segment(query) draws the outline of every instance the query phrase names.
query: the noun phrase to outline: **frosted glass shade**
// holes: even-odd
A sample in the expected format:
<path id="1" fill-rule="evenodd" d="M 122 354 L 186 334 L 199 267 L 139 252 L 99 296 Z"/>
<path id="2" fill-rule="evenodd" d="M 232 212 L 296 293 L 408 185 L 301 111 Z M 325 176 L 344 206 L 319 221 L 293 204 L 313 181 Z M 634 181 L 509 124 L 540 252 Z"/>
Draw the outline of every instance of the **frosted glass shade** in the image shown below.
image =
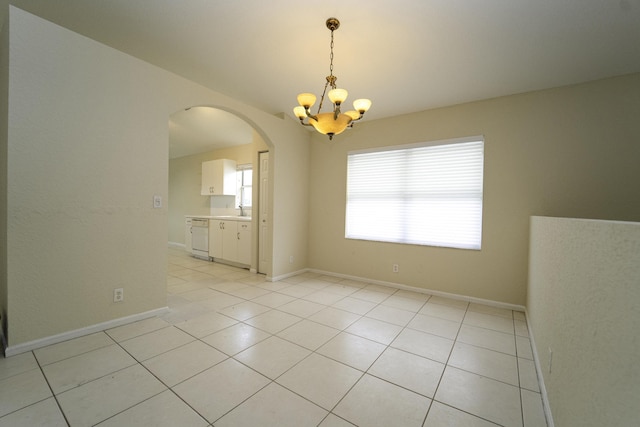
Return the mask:
<path id="1" fill-rule="evenodd" d="M 358 99 L 354 101 L 353 105 L 355 109 L 356 110 L 360 112 L 361 114 L 365 112 L 369 109 L 371 105 L 371 101 L 368 99 Z"/>
<path id="2" fill-rule="evenodd" d="M 297 100 L 300 105 L 306 108 L 309 108 L 313 106 L 316 100 L 316 96 L 314 94 L 310 93 L 302 93 L 297 96 Z"/>
<path id="3" fill-rule="evenodd" d="M 348 95 L 348 94 L 347 90 L 339 88 L 329 90 L 328 95 L 329 99 L 335 104 L 339 104 L 343 103 L 346 99 Z"/>
<path id="4" fill-rule="evenodd" d="M 352 118 L 352 120 L 358 120 L 360 117 L 361 116 L 359 112 L 354 110 L 350 110 L 344 113 Z"/>
<path id="5" fill-rule="evenodd" d="M 293 110 L 294 113 L 297 118 L 302 119 L 302 118 L 306 117 L 306 112 L 304 107 L 302 106 L 295 106 Z"/>
<path id="6" fill-rule="evenodd" d="M 352 120 L 352 117 L 346 114 L 339 114 L 337 118 L 334 119 L 334 114 L 332 111 L 327 113 L 321 113 L 316 116 L 317 120 L 310 118 L 309 123 L 319 132 L 326 135 L 336 135 L 343 132 Z"/>

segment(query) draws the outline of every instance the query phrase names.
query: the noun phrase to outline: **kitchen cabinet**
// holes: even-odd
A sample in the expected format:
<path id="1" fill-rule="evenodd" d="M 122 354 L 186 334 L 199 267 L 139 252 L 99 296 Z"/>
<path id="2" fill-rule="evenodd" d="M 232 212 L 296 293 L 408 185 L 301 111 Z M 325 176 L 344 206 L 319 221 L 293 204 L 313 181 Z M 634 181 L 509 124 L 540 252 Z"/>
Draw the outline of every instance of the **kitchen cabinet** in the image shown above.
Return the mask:
<path id="1" fill-rule="evenodd" d="M 237 222 L 238 240 L 237 255 L 238 253 L 238 262 L 243 264 L 250 265 L 251 263 L 251 222 Z"/>
<path id="2" fill-rule="evenodd" d="M 219 159 L 202 163 L 201 195 L 236 195 L 236 162 L 228 159 Z"/>
<path id="3" fill-rule="evenodd" d="M 251 265 L 251 223 L 247 221 L 222 220 L 218 219 L 210 219 L 209 226 L 209 255 L 215 259 L 228 261 L 245 265 Z"/>

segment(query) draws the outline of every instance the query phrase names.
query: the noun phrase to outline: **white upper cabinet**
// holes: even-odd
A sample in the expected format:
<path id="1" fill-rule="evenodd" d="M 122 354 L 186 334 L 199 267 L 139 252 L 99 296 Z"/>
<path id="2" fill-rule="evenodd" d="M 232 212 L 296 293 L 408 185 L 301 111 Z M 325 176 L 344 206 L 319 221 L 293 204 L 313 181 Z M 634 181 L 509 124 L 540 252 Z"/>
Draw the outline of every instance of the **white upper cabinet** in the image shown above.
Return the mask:
<path id="1" fill-rule="evenodd" d="M 225 159 L 202 162 L 202 178 L 201 195 L 236 195 L 236 161 Z"/>

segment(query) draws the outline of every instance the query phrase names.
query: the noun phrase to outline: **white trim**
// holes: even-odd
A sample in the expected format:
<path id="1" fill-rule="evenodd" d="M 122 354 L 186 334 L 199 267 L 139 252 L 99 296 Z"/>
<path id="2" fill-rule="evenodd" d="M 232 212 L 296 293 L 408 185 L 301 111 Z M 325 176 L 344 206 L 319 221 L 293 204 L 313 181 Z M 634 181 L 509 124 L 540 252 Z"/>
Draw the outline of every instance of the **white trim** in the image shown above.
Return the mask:
<path id="1" fill-rule="evenodd" d="M 153 310 L 124 317 L 115 319 L 74 330 L 65 332 L 51 336 L 38 339 L 5 348 L 5 357 L 8 357 L 54 344 L 116 327 L 152 317 L 161 316 L 165 314 L 169 311 L 168 307 L 164 307 Z"/>
<path id="2" fill-rule="evenodd" d="M 306 268 L 294 272 L 288 273 L 278 276 L 274 277 L 268 276 L 266 278 L 267 281 L 276 282 L 294 276 L 305 273 L 305 272 L 312 271 L 312 270 Z"/>
<path id="3" fill-rule="evenodd" d="M 181 249 L 186 250 L 186 246 L 184 243 L 172 242 L 168 242 L 168 247 L 173 248 L 177 248 Z"/>
<path id="4" fill-rule="evenodd" d="M 493 307 L 525 312 L 525 306 L 468 296 L 456 294 L 440 291 L 417 287 L 391 282 L 377 280 L 353 276 L 313 269 L 307 269 L 306 271 L 337 277 L 358 281 L 386 286 L 394 288 L 448 298 L 458 300 L 488 305 Z M 290 274 L 291 275 L 301 274 L 298 272 Z"/>
<path id="5" fill-rule="evenodd" d="M 533 332 L 528 312 L 525 309 L 525 313 L 531 347 L 534 359 L 534 363 L 537 375 L 538 383 L 541 395 L 544 412 L 547 424 L 547 427 L 554 427 L 554 423 L 551 411 L 551 408 L 544 380 L 543 373 L 535 343 Z"/>

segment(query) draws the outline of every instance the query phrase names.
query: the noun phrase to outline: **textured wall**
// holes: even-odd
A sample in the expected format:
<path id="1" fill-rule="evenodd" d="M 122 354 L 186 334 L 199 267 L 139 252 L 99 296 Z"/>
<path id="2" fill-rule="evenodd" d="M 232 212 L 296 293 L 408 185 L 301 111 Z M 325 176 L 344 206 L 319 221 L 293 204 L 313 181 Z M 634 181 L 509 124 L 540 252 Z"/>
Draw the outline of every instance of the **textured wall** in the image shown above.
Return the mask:
<path id="1" fill-rule="evenodd" d="M 640 367 L 638 360 L 640 347 L 640 223 L 541 217 L 532 217 L 529 282 L 527 305 L 528 313 L 554 421 L 556 426 L 607 427 L 637 425 L 640 415 L 638 400 L 640 393 Z M 550 366 L 549 348 L 552 352 Z"/>

